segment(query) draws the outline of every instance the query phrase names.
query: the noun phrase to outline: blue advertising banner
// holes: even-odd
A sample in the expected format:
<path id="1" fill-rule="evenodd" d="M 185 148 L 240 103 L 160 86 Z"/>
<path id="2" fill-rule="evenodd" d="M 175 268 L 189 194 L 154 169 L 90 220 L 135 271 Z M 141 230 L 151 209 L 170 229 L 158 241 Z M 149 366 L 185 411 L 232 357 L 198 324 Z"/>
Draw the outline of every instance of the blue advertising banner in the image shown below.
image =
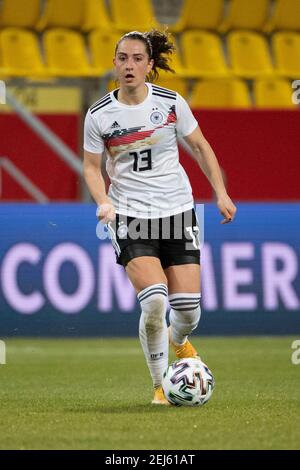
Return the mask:
<path id="1" fill-rule="evenodd" d="M 11 336 L 137 336 L 140 310 L 135 293 L 126 275 L 124 268 L 116 264 L 114 251 L 104 227 L 96 222 L 95 205 L 89 204 L 1 204 L 0 212 L 0 338 Z M 206 204 L 204 210 L 204 224 L 201 215 L 201 206 L 197 206 L 204 242 L 202 249 L 202 316 L 196 334 L 224 335 L 249 334 L 300 334 L 300 204 L 243 204 L 238 204 L 238 214 L 233 224 L 220 225 L 221 217 L 215 204 Z"/>

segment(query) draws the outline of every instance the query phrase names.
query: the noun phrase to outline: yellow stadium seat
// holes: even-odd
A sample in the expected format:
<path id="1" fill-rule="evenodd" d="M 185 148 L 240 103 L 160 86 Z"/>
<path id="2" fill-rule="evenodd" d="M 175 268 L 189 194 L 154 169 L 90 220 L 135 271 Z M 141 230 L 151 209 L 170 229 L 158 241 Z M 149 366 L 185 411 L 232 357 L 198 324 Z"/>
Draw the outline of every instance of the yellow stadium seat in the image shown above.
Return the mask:
<path id="1" fill-rule="evenodd" d="M 181 34 L 181 45 L 183 56 L 184 73 L 186 77 L 215 77 L 228 76 L 229 72 L 223 52 L 221 39 L 216 35 L 212 33 L 204 31 L 197 31 L 188 31 Z"/>
<path id="2" fill-rule="evenodd" d="M 48 67 L 51 71 L 51 74 L 55 76 L 68 77 L 98 76 L 99 72 L 96 68 L 92 68 L 89 63 L 86 52 L 84 38 L 80 33 L 60 28 L 44 31 L 43 40 L 46 62 Z"/>
<path id="3" fill-rule="evenodd" d="M 231 63 L 232 70 L 235 75 L 245 78 L 251 79 L 259 77 L 274 75 L 273 65 L 271 61 L 271 57 L 266 39 L 261 35 L 257 33 L 248 31 L 235 31 L 228 34 L 227 40 L 229 55 L 229 59 Z"/>
<path id="4" fill-rule="evenodd" d="M 274 30 L 300 30 L 300 0 L 276 0 L 274 4 L 273 14 L 270 19 L 266 24 L 264 29 L 266 32 L 270 32 Z"/>
<path id="5" fill-rule="evenodd" d="M 57 27 L 74 28 L 79 29 L 83 23 L 85 8 L 85 0 L 47 0 L 45 4 L 44 12 L 37 25 L 37 30 L 42 30 L 46 28 Z"/>
<path id="6" fill-rule="evenodd" d="M 82 31 L 90 31 L 96 29 L 100 29 L 106 32 L 111 32 L 113 29 L 113 25 L 108 15 L 105 4 L 105 0 L 86 0 L 86 5 L 84 14 L 84 18 L 82 26 Z"/>
<path id="7" fill-rule="evenodd" d="M 156 19 L 152 5 L 151 0 L 130 0 L 130 2 L 122 0 L 110 0 L 113 23 L 116 29 L 123 32 L 136 31 L 136 30 L 144 32 L 154 28 L 160 27 Z"/>
<path id="8" fill-rule="evenodd" d="M 2 49 L 1 38 L 0 40 L 0 80 L 3 80 L 10 77 L 9 74 L 9 73 L 4 67 L 3 58 Z"/>
<path id="9" fill-rule="evenodd" d="M 232 0 L 229 4 L 228 12 L 221 25 L 219 29 L 221 32 L 225 32 L 231 29 L 254 29 L 261 30 L 265 23 L 269 13 L 270 5 L 269 0 Z"/>
<path id="10" fill-rule="evenodd" d="M 193 90 L 190 102 L 190 105 L 194 107 L 211 108 L 250 108 L 252 105 L 247 86 L 245 82 L 239 79 L 217 79 L 215 80 L 206 80 L 197 82 Z"/>
<path id="11" fill-rule="evenodd" d="M 297 79 L 300 77 L 300 33 L 290 32 L 279 32 L 273 34 L 272 41 L 273 51 L 275 63 L 276 70 L 279 75 Z"/>
<path id="12" fill-rule="evenodd" d="M 177 92 L 181 95 L 186 99 L 188 98 L 188 85 L 186 80 L 177 76 L 175 76 L 171 74 L 168 75 L 170 76 L 160 76 L 156 82 L 154 83 L 165 88 L 170 89 Z"/>
<path id="13" fill-rule="evenodd" d="M 170 31 L 179 32 L 188 29 L 198 28 L 201 29 L 210 29 L 215 30 L 219 25 L 222 18 L 224 6 L 224 0 L 184 0 L 181 13 L 178 21 L 174 24 L 169 25 Z"/>
<path id="14" fill-rule="evenodd" d="M 113 69 L 114 69 L 113 60 L 115 53 L 115 48 L 117 43 L 120 38 L 119 33 L 111 33 L 103 32 L 100 30 L 95 30 L 90 33 L 88 38 L 91 55 L 92 64 L 101 71 L 101 74 L 103 74 Z"/>
<path id="15" fill-rule="evenodd" d="M 10 27 L 8 26 L 17 27 L 31 27 L 35 26 L 40 14 L 40 0 L 3 0 L 2 5 L 0 8 L 0 27 Z"/>
<path id="16" fill-rule="evenodd" d="M 47 75 L 42 60 L 39 48 L 38 39 L 35 34 L 26 30 L 15 28 L 6 28 L 0 31 L 0 48 L 2 52 L 2 58 L 3 66 L 9 76 L 22 77 L 43 77 Z"/>
<path id="17" fill-rule="evenodd" d="M 296 106 L 292 101 L 292 94 L 293 90 L 291 84 L 288 80 L 280 79 L 271 79 L 259 79 L 254 82 L 254 94 L 256 107 L 263 108 L 295 108 Z"/>
<path id="18" fill-rule="evenodd" d="M 1 62 L 0 64 L 0 80 L 5 80 L 11 78 L 11 77 L 8 71 L 1 66 Z"/>
<path id="19" fill-rule="evenodd" d="M 37 30 L 42 30 L 46 28 L 57 27 L 80 29 L 84 31 L 90 31 L 94 29 L 101 29 L 105 31 L 110 31 L 114 28 L 108 14 L 106 8 L 105 0 L 47 0 L 43 14 L 37 25 Z"/>

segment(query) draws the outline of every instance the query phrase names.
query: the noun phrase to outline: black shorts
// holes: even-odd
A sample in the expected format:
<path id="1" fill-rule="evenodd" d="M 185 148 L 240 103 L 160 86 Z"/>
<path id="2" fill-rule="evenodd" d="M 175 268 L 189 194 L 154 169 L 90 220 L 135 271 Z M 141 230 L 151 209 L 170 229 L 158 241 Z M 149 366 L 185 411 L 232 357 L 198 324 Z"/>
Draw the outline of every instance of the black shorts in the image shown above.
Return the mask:
<path id="1" fill-rule="evenodd" d="M 117 214 L 115 221 L 107 224 L 108 232 L 115 250 L 117 263 L 125 267 L 131 259 L 142 256 L 150 256 L 159 258 L 163 269 L 173 265 L 188 264 L 193 263 L 200 264 L 200 247 L 199 234 L 200 230 L 194 209 L 172 216 L 155 219 L 140 219 Z"/>

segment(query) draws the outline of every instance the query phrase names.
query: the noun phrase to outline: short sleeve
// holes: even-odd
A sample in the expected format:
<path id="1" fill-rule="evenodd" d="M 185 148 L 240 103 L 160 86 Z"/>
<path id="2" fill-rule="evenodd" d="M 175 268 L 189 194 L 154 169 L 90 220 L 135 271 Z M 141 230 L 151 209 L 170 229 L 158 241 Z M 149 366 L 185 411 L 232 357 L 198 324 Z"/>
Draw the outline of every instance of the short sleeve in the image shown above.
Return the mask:
<path id="1" fill-rule="evenodd" d="M 177 93 L 177 102 L 176 111 L 177 119 L 176 128 L 179 134 L 184 137 L 189 135 L 195 130 L 198 125 L 198 123 L 193 114 L 188 104 L 185 100 L 181 95 Z"/>
<path id="2" fill-rule="evenodd" d="M 103 139 L 101 138 L 99 126 L 94 118 L 88 110 L 85 118 L 84 127 L 84 144 L 83 146 L 84 150 L 88 151 L 92 153 L 103 153 L 105 147 Z"/>

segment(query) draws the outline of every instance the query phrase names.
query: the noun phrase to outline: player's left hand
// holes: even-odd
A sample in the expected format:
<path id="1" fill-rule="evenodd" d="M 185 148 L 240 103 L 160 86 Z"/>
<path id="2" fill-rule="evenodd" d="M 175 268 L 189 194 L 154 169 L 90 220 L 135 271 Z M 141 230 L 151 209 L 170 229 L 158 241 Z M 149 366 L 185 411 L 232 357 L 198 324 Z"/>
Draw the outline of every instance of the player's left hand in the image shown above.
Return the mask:
<path id="1" fill-rule="evenodd" d="M 217 198 L 217 205 L 220 211 L 220 212 L 224 217 L 224 219 L 219 223 L 224 224 L 225 224 L 233 221 L 237 210 L 236 206 L 235 206 L 230 198 L 227 194 Z"/>

